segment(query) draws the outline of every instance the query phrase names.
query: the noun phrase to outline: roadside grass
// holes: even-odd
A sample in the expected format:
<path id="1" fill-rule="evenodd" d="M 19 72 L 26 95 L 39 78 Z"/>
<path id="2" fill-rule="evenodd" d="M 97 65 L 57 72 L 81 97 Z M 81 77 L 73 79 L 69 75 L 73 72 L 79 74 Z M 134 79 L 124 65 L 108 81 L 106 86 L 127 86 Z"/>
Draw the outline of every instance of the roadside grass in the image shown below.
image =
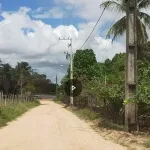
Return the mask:
<path id="1" fill-rule="evenodd" d="M 141 150 L 143 148 L 143 136 L 142 138 L 132 134 L 127 134 L 129 133 L 123 132 L 125 131 L 124 126 L 119 125 L 112 123 L 111 122 L 101 118 L 101 117 L 100 113 L 97 113 L 95 112 L 91 109 L 87 107 L 88 108 L 79 108 L 69 107 L 67 108 L 80 118 L 85 120 L 89 121 L 89 123 L 93 129 L 106 139 L 109 140 L 111 140 L 121 145 L 126 147 L 131 150 Z M 145 147 L 148 147 L 150 143 L 148 142 L 147 142 Z M 141 146 L 141 149 L 140 148 Z"/>
<path id="2" fill-rule="evenodd" d="M 144 142 L 144 145 L 146 148 L 150 148 L 150 137 L 148 140 Z"/>
<path id="3" fill-rule="evenodd" d="M 72 109 L 72 113 L 73 112 L 79 116 L 79 117 L 84 119 L 87 120 L 92 120 L 90 121 L 98 119 L 100 116 L 100 114 L 98 113 L 96 113 L 89 108 L 80 108 L 78 109 Z"/>
<path id="4" fill-rule="evenodd" d="M 87 107 L 85 108 L 73 108 L 69 107 L 69 109 L 79 117 L 84 119 L 87 120 L 92 121 L 96 120 L 98 122 L 97 125 L 98 127 L 102 127 L 108 129 L 112 129 L 120 131 L 124 131 L 124 129 L 125 131 L 124 126 L 119 125 L 112 123 L 109 121 L 102 119 L 100 113 L 95 112 L 91 109 Z"/>
<path id="5" fill-rule="evenodd" d="M 60 100 L 56 99 L 54 99 L 54 102 L 58 104 L 62 104 L 61 105 L 63 104 Z"/>
<path id="6" fill-rule="evenodd" d="M 108 129 L 113 129 L 119 131 L 125 131 L 125 127 L 122 125 L 115 124 L 106 120 L 102 119 L 101 118 L 98 124 L 99 127 L 102 127 Z"/>
<path id="7" fill-rule="evenodd" d="M 22 103 L 18 103 L 6 106 L 1 106 L 0 109 L 0 127 L 2 127 L 6 125 L 8 124 L 6 123 L 15 119 L 23 114 L 27 111 L 32 108 L 40 105 L 40 102 L 36 100 L 37 101 Z"/>
<path id="8" fill-rule="evenodd" d="M 135 133 L 132 134 L 125 132 L 125 130 L 124 126 L 119 125 L 112 123 L 111 122 L 101 118 L 101 117 L 100 113 L 97 113 L 95 112 L 91 109 L 87 107 L 85 108 L 68 107 L 64 107 L 66 106 L 61 102 L 57 101 L 55 102 L 65 106 L 63 107 L 70 111 L 76 115 L 80 118 L 83 119 L 88 122 L 95 131 L 99 133 L 103 137 L 107 140 L 111 140 L 123 146 L 127 147 L 127 149 L 132 150 L 148 150 L 150 147 L 150 139 L 148 140 L 147 141 L 147 136 L 143 135 L 138 135 Z"/>

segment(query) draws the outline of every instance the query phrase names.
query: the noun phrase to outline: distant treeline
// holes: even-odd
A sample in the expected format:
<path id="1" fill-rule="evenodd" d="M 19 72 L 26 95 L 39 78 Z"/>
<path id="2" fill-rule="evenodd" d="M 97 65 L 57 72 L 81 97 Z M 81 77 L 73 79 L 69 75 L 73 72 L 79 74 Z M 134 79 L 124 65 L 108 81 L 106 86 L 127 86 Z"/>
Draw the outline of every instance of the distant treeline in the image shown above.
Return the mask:
<path id="1" fill-rule="evenodd" d="M 53 84 L 49 78 L 48 80 L 45 74 L 40 74 L 36 72 L 34 72 L 32 68 L 28 63 L 29 62 L 18 62 L 16 66 L 14 68 L 8 63 L 2 63 L 2 61 L 0 61 L 0 91 L 3 91 L 5 95 L 6 94 L 19 94 L 27 92 L 31 92 L 32 94 L 36 93 L 41 93 L 46 94 L 55 93 L 56 86 L 54 83 Z"/>

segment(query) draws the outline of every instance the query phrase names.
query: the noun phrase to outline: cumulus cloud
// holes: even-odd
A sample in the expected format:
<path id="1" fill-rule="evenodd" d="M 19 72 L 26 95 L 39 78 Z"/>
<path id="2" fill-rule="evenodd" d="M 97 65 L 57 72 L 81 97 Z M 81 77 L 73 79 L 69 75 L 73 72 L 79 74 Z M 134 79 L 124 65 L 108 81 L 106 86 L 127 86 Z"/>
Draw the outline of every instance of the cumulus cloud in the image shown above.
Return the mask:
<path id="1" fill-rule="evenodd" d="M 94 0 L 74 0 L 76 1 L 72 0 L 55 0 L 55 3 L 58 5 L 62 5 L 64 4 L 66 9 L 69 11 L 70 10 L 71 12 L 73 7 L 74 8 L 73 10 L 73 14 L 74 18 L 76 16 L 80 18 L 85 19 L 87 21 L 93 21 L 97 20 L 101 13 L 102 13 L 103 9 L 104 8 L 100 8 L 100 4 L 101 4 L 106 0 L 98 0 L 100 1 Z M 110 8 L 112 9 L 105 11 L 105 12 L 101 20 L 103 21 L 101 22 L 105 22 L 111 19 L 111 20 L 115 18 L 115 19 L 119 18 L 125 14 L 117 13 L 119 12 L 114 9 L 115 8 Z"/>
<path id="2" fill-rule="evenodd" d="M 34 11 L 32 16 L 35 18 L 42 19 L 46 19 L 53 18 L 58 19 L 63 17 L 63 12 L 59 7 L 47 8 L 49 9 L 40 7 L 38 8 L 36 8 L 38 9 Z"/>
<path id="3" fill-rule="evenodd" d="M 80 24 L 77 29 L 74 25 L 67 26 L 61 25 L 54 28 L 50 25 L 46 24 L 40 20 L 33 20 L 29 17 L 28 13 L 30 9 L 22 7 L 19 11 L 11 14 L 7 12 L 3 12 L 2 15 L 4 18 L 4 20 L 0 22 L 0 27 L 3 27 L 0 31 L 0 58 L 2 58 L 2 61 L 11 63 L 13 66 L 19 61 L 26 61 L 30 63 L 33 67 L 38 69 L 41 72 L 46 73 L 49 78 L 53 75 L 58 74 L 58 78 L 61 80 L 67 69 L 69 62 L 65 58 L 64 51 L 69 51 L 68 46 L 67 47 L 69 41 L 60 41 L 59 38 L 66 38 L 71 37 L 73 40 L 73 52 L 80 48 L 89 34 L 92 28 L 95 23 L 94 21 L 89 22 L 85 24 Z M 96 54 L 97 60 L 99 61 L 103 61 L 107 58 L 111 58 L 117 53 L 125 51 L 125 46 L 122 44 L 117 42 L 112 45 L 110 41 L 103 38 L 99 35 L 99 28 L 96 28 L 95 32 L 92 35 L 90 39 L 84 48 L 92 48 Z M 62 63 L 63 67 L 59 67 Z"/>

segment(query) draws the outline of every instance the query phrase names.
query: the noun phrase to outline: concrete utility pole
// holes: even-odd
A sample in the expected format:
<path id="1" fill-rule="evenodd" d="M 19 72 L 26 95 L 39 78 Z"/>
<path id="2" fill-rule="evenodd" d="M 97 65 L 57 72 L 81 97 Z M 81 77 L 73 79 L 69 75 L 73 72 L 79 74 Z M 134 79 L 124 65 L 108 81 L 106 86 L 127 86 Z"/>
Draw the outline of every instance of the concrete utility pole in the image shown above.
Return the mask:
<path id="1" fill-rule="evenodd" d="M 56 75 L 56 98 L 58 98 L 58 94 L 57 81 L 57 73 Z"/>
<path id="2" fill-rule="evenodd" d="M 68 52 L 66 57 L 68 60 L 68 55 L 70 59 L 70 79 L 71 83 L 70 88 L 70 105 L 73 106 L 73 88 L 72 90 L 73 84 L 72 82 L 73 78 L 73 59 L 72 46 L 72 38 L 64 39 L 66 38 L 60 39 L 59 37 L 59 40 L 69 40 L 70 42 L 68 46 L 68 47 L 72 48 L 70 50 L 70 54 L 69 56 Z"/>
<path id="3" fill-rule="evenodd" d="M 136 22 L 137 16 L 136 12 L 137 6 L 137 0 L 126 0 L 128 8 L 127 9 L 127 23 L 126 42 L 126 69 L 125 93 L 125 100 L 129 100 L 135 98 L 136 94 L 137 75 L 137 35 Z M 138 126 L 137 113 L 137 104 L 133 102 L 134 103 L 130 102 L 129 103 L 125 105 L 125 126 L 127 131 L 136 130 Z"/>
<path id="4" fill-rule="evenodd" d="M 20 83 L 21 88 L 20 91 L 21 89 L 20 93 L 22 97 L 23 91 L 23 80 L 22 67 L 20 62 Z"/>

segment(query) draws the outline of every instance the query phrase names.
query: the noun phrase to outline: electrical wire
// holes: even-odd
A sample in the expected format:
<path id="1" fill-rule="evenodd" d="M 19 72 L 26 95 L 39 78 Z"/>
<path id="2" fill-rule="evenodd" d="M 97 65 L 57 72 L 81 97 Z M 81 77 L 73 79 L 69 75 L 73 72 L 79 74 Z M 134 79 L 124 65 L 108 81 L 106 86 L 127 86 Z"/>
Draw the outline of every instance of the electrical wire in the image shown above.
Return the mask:
<path id="1" fill-rule="evenodd" d="M 70 23 L 72 18 L 74 7 L 75 9 L 76 1 L 78 0 L 74 0 L 74 3 L 72 9 L 71 8 L 70 18 L 68 22 L 68 27 Z"/>
<path id="2" fill-rule="evenodd" d="M 111 23 L 112 25 L 112 20 L 114 19 L 112 19 L 116 14 L 118 12 L 114 11 L 112 15 L 111 19 L 109 19 L 105 25 L 105 29 L 109 28 L 110 26 Z M 105 30 L 102 30 L 100 34 L 102 38 L 104 36 L 105 32 Z M 110 10 L 113 11 L 115 7 L 116 6 L 112 6 L 114 7 Z"/>
<path id="3" fill-rule="evenodd" d="M 62 24 L 64 27 L 64 15 L 63 13 L 62 20 Z"/>
<path id="4" fill-rule="evenodd" d="M 107 40 L 105 46 L 104 50 L 105 48 L 105 51 L 109 43 L 109 40 Z M 120 18 L 121 14 L 118 13 L 115 18 Z M 114 23 L 111 23 L 110 26 L 111 27 Z"/>
<path id="5" fill-rule="evenodd" d="M 97 25 L 102 17 L 104 13 L 106 8 L 108 7 L 109 3 L 108 3 L 103 10 L 100 16 L 95 25 L 87 39 L 86 39 L 84 43 L 81 47 L 80 49 L 84 48 L 83 47 L 87 42 L 95 29 Z"/>

